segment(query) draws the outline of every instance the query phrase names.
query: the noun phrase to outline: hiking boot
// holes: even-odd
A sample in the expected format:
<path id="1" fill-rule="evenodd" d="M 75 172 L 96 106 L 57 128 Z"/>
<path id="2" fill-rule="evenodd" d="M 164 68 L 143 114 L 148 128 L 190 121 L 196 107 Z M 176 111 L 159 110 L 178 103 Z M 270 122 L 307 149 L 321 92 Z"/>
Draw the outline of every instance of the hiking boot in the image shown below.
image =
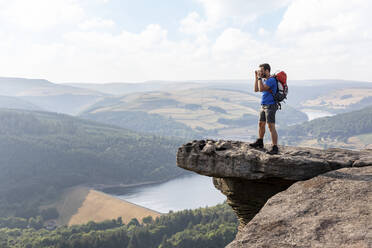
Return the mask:
<path id="1" fill-rule="evenodd" d="M 258 139 L 253 143 L 251 143 L 248 145 L 254 148 L 262 148 L 264 147 L 263 140 L 264 139 Z"/>
<path id="2" fill-rule="evenodd" d="M 278 151 L 278 146 L 277 145 L 273 145 L 270 151 L 267 151 L 266 153 L 271 155 L 278 154 L 279 150 Z"/>

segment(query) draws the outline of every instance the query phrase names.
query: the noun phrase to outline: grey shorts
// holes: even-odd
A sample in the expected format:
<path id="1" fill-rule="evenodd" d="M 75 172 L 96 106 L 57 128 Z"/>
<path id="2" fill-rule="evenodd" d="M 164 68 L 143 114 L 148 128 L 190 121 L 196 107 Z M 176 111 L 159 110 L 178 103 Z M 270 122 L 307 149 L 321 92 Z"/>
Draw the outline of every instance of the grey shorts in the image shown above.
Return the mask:
<path id="1" fill-rule="evenodd" d="M 259 116 L 259 120 L 260 122 L 275 123 L 275 115 L 278 108 L 279 107 L 275 104 L 270 104 L 268 105 L 261 105 L 261 108 Z"/>

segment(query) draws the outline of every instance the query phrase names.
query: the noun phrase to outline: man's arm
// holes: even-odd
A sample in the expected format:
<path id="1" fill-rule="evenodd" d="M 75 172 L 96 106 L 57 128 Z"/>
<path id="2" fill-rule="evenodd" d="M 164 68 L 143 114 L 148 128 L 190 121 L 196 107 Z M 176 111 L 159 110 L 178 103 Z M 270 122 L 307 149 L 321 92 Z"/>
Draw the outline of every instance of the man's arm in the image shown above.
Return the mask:
<path id="1" fill-rule="evenodd" d="M 257 92 L 259 91 L 258 84 L 258 74 L 256 70 L 255 72 L 255 80 L 254 91 Z"/>
<path id="2" fill-rule="evenodd" d="M 262 82 L 262 78 L 261 80 L 258 80 L 258 87 L 260 92 L 267 91 L 269 91 L 270 90 L 270 86 L 266 85 L 268 84 L 263 84 Z M 268 78 L 267 82 L 269 80 Z"/>

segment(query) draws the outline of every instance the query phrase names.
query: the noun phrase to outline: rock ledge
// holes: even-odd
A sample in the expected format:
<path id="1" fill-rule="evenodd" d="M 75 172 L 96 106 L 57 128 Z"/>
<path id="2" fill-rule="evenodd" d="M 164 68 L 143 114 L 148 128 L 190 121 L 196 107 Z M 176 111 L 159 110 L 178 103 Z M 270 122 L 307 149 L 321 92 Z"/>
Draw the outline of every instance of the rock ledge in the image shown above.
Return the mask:
<path id="1" fill-rule="evenodd" d="M 342 149 L 329 149 L 325 150 L 303 147 L 295 147 L 279 146 L 280 154 L 276 155 L 270 155 L 266 154 L 264 149 L 254 149 L 250 147 L 248 143 L 240 141 L 222 140 L 217 141 L 208 139 L 206 140 L 195 140 L 179 147 L 177 154 L 177 166 L 187 170 L 193 171 L 199 174 L 213 177 L 213 182 L 216 188 L 227 196 L 227 202 L 233 209 L 237 215 L 240 221 L 239 234 L 243 229 L 260 210 L 265 204 L 269 198 L 280 192 L 285 190 L 296 182 L 310 179 L 327 172 L 350 167 L 362 167 L 372 165 L 372 150 L 354 151 Z"/>

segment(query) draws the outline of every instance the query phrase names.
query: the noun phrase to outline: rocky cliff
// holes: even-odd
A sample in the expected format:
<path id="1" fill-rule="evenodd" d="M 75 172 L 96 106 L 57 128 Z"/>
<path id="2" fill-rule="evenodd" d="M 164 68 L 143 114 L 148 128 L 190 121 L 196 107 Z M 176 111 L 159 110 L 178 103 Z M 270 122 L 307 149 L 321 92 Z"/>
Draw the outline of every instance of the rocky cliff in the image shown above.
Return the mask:
<path id="1" fill-rule="evenodd" d="M 233 208 L 240 221 L 239 232 L 235 241 L 231 243 L 229 247 L 335 247 L 349 244 L 345 247 L 371 247 L 372 232 L 372 150 L 354 151 L 339 149 L 322 150 L 318 149 L 298 147 L 280 147 L 280 155 L 268 155 L 263 150 L 250 148 L 247 142 L 236 141 L 195 140 L 180 147 L 177 154 L 177 166 L 204 175 L 213 177 L 213 182 L 216 188 L 226 195 L 228 204 Z M 329 246 L 323 246 L 328 242 Z"/>

